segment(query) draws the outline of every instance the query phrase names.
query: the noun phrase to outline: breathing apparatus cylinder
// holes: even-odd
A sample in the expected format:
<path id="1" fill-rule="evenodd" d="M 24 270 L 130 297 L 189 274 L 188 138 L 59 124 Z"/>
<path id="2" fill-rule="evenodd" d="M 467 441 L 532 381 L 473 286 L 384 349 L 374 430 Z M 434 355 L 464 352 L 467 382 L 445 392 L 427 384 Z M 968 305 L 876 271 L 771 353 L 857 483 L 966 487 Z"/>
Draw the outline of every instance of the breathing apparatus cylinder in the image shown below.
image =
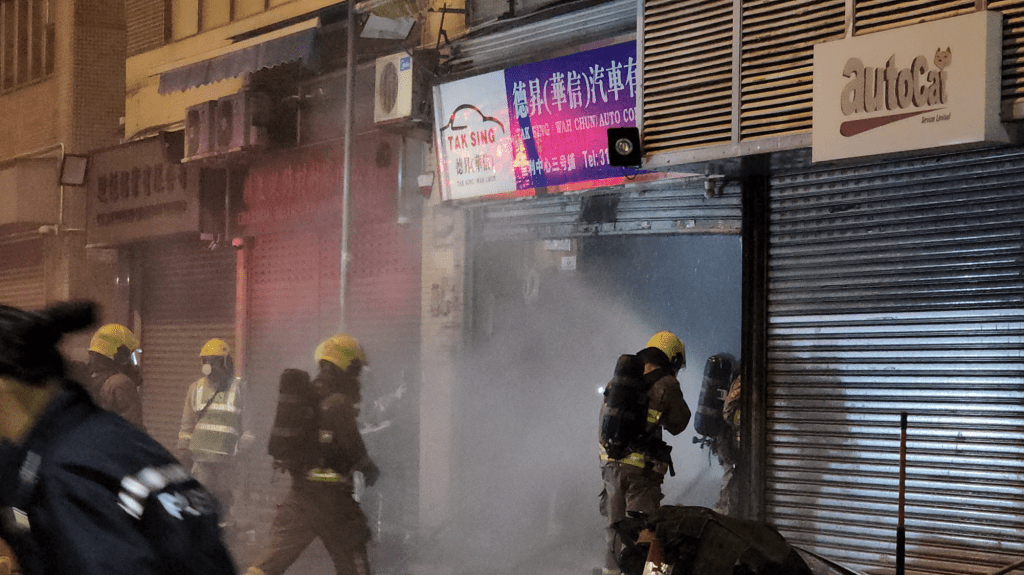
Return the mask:
<path id="1" fill-rule="evenodd" d="M 707 437 L 717 437 L 725 431 L 725 423 L 723 417 L 723 407 L 725 398 L 728 393 L 733 377 L 736 363 L 732 355 L 722 353 L 711 356 L 706 362 L 698 406 L 693 420 L 695 432 Z"/>

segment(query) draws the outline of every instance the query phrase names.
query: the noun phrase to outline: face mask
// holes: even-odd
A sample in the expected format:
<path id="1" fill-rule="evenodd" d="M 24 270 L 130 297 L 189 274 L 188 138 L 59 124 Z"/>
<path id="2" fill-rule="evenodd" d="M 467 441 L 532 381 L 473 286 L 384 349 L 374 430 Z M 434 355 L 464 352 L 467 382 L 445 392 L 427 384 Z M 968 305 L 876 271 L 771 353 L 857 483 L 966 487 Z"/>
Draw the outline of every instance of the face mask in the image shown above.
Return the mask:
<path id="1" fill-rule="evenodd" d="M 205 364 L 205 362 L 202 366 L 201 371 L 205 376 L 209 376 L 212 372 L 212 366 L 209 364 Z"/>

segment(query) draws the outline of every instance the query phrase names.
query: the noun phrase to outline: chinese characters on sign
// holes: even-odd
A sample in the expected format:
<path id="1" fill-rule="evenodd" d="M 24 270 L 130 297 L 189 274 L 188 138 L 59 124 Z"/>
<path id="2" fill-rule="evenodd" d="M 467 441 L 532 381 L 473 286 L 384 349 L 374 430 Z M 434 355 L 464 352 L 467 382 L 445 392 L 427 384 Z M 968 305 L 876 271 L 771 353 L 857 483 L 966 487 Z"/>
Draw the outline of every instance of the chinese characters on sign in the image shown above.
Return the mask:
<path id="1" fill-rule="evenodd" d="M 629 42 L 521 66 L 438 86 L 435 93 L 435 107 L 439 161 L 445 200 L 500 195 L 532 195 L 536 189 L 570 185 L 575 183 L 623 177 L 622 168 L 608 166 L 607 129 L 611 127 L 636 126 L 635 114 L 637 85 L 635 43 Z"/>
<path id="2" fill-rule="evenodd" d="M 96 244 L 114 244 L 167 234 L 199 230 L 199 167 L 166 162 L 161 142 L 157 137 L 113 149 L 99 152 L 93 156 L 88 185 L 89 194 L 88 201 L 88 242 Z"/>

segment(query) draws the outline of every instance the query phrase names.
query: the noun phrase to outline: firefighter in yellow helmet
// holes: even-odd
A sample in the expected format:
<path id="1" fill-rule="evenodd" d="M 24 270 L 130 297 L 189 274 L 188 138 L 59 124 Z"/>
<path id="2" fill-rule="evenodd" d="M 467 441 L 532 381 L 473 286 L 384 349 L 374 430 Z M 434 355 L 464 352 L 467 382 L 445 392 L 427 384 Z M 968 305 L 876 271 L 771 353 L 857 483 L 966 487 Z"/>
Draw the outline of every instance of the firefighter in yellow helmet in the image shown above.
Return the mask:
<path id="1" fill-rule="evenodd" d="M 199 351 L 202 376 L 190 385 L 186 394 L 178 439 L 179 458 L 187 469 L 190 465 L 192 475 L 207 487 L 219 500 L 226 516 L 230 515 L 229 511 L 233 502 L 233 487 L 236 483 L 235 456 L 252 442 L 252 435 L 244 432 L 243 424 L 244 404 L 244 380 L 236 375 L 230 348 L 222 338 L 212 338 Z"/>
<path id="2" fill-rule="evenodd" d="M 623 547 L 613 527 L 615 523 L 627 517 L 629 512 L 653 513 L 659 506 L 663 497 L 662 488 L 665 473 L 671 470 L 670 447 L 662 440 L 662 428 L 673 435 L 678 435 L 685 429 L 691 419 L 691 412 L 683 397 L 676 375 L 686 364 L 685 348 L 681 340 L 671 332 L 663 331 L 654 335 L 643 349 L 636 354 L 637 382 L 632 388 L 640 395 L 638 404 L 646 407 L 646 426 L 642 427 L 636 439 L 629 442 L 630 448 L 625 455 L 617 459 L 610 457 L 602 444 L 600 452 L 604 489 L 601 494 L 601 512 L 607 519 L 606 537 L 607 547 L 603 575 L 617 575 L 621 573 L 618 559 Z"/>
<path id="3" fill-rule="evenodd" d="M 363 347 L 349 334 L 336 334 L 319 343 L 314 355 L 319 371 L 311 382 L 305 374 L 306 389 L 287 399 L 304 396 L 312 398 L 315 429 L 293 435 L 308 438 L 285 449 L 272 443 L 270 450 L 277 466 L 292 474 L 292 487 L 278 508 L 272 524 L 270 541 L 265 552 L 247 571 L 245 575 L 282 575 L 312 541 L 319 537 L 333 560 L 337 575 L 370 575 L 366 547 L 371 536 L 365 516 L 354 498 L 354 472 L 361 472 L 367 486 L 373 486 L 379 475 L 379 470 L 368 454 L 357 425 L 361 397 L 360 374 L 368 362 Z M 282 377 L 282 394 L 286 379 L 305 372 L 286 370 Z M 283 405 L 279 403 L 279 417 Z"/>
<path id="4" fill-rule="evenodd" d="M 138 427 L 144 430 L 141 396 L 139 392 L 142 380 L 139 362 L 142 349 L 138 339 L 129 329 L 122 325 L 112 323 L 101 326 L 94 334 L 90 342 L 86 381 L 82 382 L 89 390 L 98 405 L 121 416 Z"/>

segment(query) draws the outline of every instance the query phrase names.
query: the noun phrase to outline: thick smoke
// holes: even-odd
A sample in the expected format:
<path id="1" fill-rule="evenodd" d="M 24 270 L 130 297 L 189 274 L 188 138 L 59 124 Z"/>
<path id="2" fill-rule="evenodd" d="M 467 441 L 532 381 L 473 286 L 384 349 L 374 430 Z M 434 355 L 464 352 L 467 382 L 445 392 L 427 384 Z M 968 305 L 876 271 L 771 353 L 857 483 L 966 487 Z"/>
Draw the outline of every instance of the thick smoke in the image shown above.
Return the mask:
<path id="1" fill-rule="evenodd" d="M 687 347 L 689 368 L 679 373 L 685 400 L 695 412 L 706 358 L 722 351 L 739 357 L 740 301 L 740 249 L 738 237 L 678 237 L 646 240 L 593 241 L 580 247 L 577 270 L 565 271 L 519 245 L 481 250 L 476 261 L 473 334 L 458 389 L 455 490 L 458 508 L 432 555 L 439 572 L 460 573 L 579 572 L 602 566 L 604 518 L 598 514 L 598 493 L 602 490 L 597 445 L 600 390 L 609 379 L 618 354 L 639 351 L 653 333 L 666 328 L 680 335 Z M 665 480 L 665 503 L 714 506 L 723 470 L 692 442 L 692 424 L 680 436 L 670 437 L 677 476 Z"/>

